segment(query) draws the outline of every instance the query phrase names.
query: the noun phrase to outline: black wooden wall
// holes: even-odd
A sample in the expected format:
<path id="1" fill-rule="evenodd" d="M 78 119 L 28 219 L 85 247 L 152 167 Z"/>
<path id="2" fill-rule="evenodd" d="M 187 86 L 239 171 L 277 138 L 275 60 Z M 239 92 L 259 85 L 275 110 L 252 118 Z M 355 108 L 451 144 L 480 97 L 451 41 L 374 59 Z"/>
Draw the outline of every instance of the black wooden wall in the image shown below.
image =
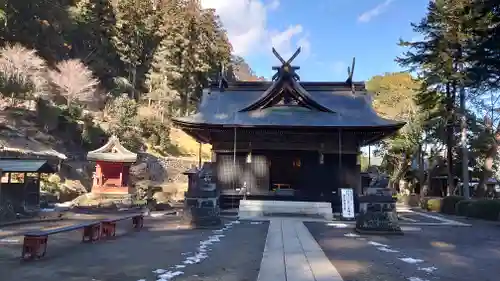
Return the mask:
<path id="1" fill-rule="evenodd" d="M 338 154 L 325 154 L 323 164 L 320 164 L 318 151 L 292 151 L 288 152 L 284 151 L 252 151 L 252 163 L 246 163 L 247 153 L 236 153 L 236 165 L 234 165 L 234 154 L 230 153 L 217 153 L 216 157 L 217 177 L 217 183 L 219 188 L 225 193 L 236 193 L 236 189 L 241 188 L 246 184 L 247 190 L 253 195 L 264 195 L 268 193 L 274 180 L 280 183 L 292 183 L 292 188 L 298 191 L 299 200 L 328 201 L 339 201 L 336 197 L 340 194 L 334 193 L 340 188 L 346 187 L 357 188 L 360 182 L 359 173 L 359 167 L 357 167 L 357 158 L 355 154 L 342 154 L 340 160 Z M 289 177 L 288 182 L 281 175 L 279 179 L 273 178 L 269 165 L 288 165 L 291 163 L 281 163 L 278 161 L 292 161 L 293 157 L 289 158 L 277 155 L 287 153 L 291 154 L 296 158 L 300 158 L 300 169 L 293 170 Z"/>

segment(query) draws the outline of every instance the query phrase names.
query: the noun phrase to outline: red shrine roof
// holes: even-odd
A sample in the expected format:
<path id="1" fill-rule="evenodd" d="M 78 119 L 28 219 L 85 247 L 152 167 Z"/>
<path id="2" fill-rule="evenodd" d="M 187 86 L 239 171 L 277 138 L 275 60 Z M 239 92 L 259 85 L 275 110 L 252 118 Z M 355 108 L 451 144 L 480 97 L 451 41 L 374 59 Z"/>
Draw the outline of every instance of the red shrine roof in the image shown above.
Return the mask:
<path id="1" fill-rule="evenodd" d="M 122 145 L 117 137 L 113 135 L 109 139 L 107 143 L 102 147 L 92 151 L 88 152 L 87 159 L 93 161 L 117 162 L 128 163 L 133 163 L 137 161 L 137 154 L 132 152 L 127 149 Z"/>

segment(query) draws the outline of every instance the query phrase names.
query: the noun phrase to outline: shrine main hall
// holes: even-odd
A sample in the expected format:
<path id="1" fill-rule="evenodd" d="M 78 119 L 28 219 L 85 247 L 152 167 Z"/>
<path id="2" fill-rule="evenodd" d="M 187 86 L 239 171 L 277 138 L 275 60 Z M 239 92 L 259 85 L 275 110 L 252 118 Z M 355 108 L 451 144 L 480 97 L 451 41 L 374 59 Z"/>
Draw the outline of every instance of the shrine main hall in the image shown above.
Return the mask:
<path id="1" fill-rule="evenodd" d="M 297 73 L 298 67 L 291 65 L 292 60 L 300 53 L 300 49 L 286 62 L 273 48 L 273 51 L 283 65 L 273 68 L 276 72 L 271 81 L 246 81 L 230 82 L 220 81 L 204 91 L 197 112 L 189 116 L 174 119 L 174 124 L 201 143 L 208 143 L 212 145 L 215 179 L 217 188 L 221 191 L 221 200 L 257 200 L 321 202 L 338 202 L 339 188 L 352 188 L 359 194 L 361 185 L 359 156 L 361 147 L 375 143 L 399 130 L 405 124 L 382 118 L 373 110 L 371 96 L 367 93 L 364 82 L 353 82 L 354 60 L 347 80 L 342 82 L 303 82 Z"/>

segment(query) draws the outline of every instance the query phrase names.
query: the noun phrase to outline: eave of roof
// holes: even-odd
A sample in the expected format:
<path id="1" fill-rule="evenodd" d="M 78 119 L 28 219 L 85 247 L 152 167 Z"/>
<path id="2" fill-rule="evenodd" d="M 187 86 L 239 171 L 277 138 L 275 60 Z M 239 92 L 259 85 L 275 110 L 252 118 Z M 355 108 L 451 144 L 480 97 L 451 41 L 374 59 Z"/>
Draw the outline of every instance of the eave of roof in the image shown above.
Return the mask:
<path id="1" fill-rule="evenodd" d="M 18 159 L 0 159 L 0 171 L 6 173 L 56 173 L 55 169 L 45 160 Z"/>
<path id="2" fill-rule="evenodd" d="M 292 97 L 296 99 L 301 101 L 307 108 L 314 109 L 321 112 L 333 112 L 328 108 L 323 106 L 315 101 L 303 87 L 294 79 L 290 79 L 286 81 L 282 78 L 279 78 L 279 80 L 271 84 L 271 86 L 255 101 L 251 104 L 240 110 L 240 112 L 251 111 L 261 109 L 272 100 L 276 98 L 282 94 L 282 90 L 288 91 Z"/>
<path id="3" fill-rule="evenodd" d="M 109 139 L 107 143 L 101 147 L 95 150 L 91 151 L 87 153 L 87 160 L 97 161 L 118 162 L 133 163 L 137 161 L 137 154 L 134 153 L 125 148 L 120 142 L 117 136 L 112 135 Z"/>

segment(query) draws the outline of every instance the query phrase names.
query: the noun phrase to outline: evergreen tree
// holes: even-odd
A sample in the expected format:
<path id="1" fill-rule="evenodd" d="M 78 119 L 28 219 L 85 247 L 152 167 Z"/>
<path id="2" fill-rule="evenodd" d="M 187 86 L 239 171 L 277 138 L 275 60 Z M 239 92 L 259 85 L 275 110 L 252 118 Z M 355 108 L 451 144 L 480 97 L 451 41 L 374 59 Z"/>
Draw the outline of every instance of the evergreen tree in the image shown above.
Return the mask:
<path id="1" fill-rule="evenodd" d="M 454 188 L 453 159 L 455 116 L 455 106 L 457 94 L 460 87 L 468 83 L 467 69 L 468 55 L 468 47 L 470 43 L 471 33 L 470 9 L 471 1 L 467 0 L 454 1 L 450 0 L 437 0 L 429 2 L 427 14 L 418 24 L 412 24 L 414 31 L 423 35 L 424 40 L 415 42 L 401 42 L 400 45 L 411 48 L 403 56 L 397 59 L 400 64 L 418 71 L 423 86 L 417 98 L 418 102 L 423 108 L 431 109 L 435 112 L 429 116 L 446 116 L 446 136 L 448 176 L 448 194 L 452 193 Z"/>
<path id="2" fill-rule="evenodd" d="M 126 72 L 135 90 L 133 95 L 136 100 L 140 99 L 139 93 L 143 88 L 146 74 L 150 69 L 154 52 L 160 40 L 156 33 L 158 21 L 158 13 L 155 5 L 149 1 L 131 0 L 120 0 L 116 8 L 117 21 L 116 26 L 116 35 L 112 38 L 113 44 L 125 66 Z"/>
<path id="3" fill-rule="evenodd" d="M 74 10 L 74 17 L 79 26 L 74 32 L 73 37 L 75 44 L 72 50 L 72 56 L 81 58 L 91 68 L 95 75 L 101 78 L 109 86 L 112 78 L 121 75 L 122 65 L 111 41 L 116 34 L 116 18 L 113 6 L 111 4 L 110 0 L 81 0 Z"/>

